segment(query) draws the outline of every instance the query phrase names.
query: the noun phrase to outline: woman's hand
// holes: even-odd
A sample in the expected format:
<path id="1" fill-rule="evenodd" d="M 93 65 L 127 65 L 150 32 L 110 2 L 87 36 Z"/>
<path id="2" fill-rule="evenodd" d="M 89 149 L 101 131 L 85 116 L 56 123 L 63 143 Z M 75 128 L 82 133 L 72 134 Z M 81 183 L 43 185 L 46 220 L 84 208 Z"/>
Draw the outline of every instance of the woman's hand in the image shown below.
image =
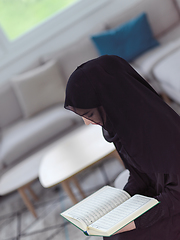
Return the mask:
<path id="1" fill-rule="evenodd" d="M 136 227 L 134 221 L 130 223 L 121 229 L 117 232 L 115 234 L 121 233 L 126 231 L 130 231 L 131 230 L 136 229 Z"/>

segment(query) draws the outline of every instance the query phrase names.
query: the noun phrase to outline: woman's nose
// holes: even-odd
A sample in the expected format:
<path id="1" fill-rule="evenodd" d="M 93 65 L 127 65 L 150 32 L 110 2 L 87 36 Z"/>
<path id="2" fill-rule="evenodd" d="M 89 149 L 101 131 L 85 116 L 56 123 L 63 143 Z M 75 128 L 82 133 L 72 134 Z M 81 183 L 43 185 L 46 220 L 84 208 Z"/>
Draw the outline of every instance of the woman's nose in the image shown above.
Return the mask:
<path id="1" fill-rule="evenodd" d="M 94 122 L 92 122 L 92 121 L 87 119 L 83 117 L 82 116 L 83 122 L 84 120 L 85 125 L 94 124 Z"/>

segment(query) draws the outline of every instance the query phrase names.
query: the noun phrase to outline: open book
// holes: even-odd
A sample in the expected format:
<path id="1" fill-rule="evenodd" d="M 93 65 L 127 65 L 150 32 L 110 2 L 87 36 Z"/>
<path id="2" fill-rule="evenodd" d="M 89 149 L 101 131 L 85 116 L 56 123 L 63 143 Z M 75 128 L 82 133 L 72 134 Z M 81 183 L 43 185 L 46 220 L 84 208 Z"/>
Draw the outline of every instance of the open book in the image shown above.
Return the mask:
<path id="1" fill-rule="evenodd" d="M 72 223 L 81 230 L 87 235 L 110 236 L 141 215 L 159 203 L 159 201 L 153 198 L 148 197 L 137 194 L 132 197 L 125 191 L 109 186 L 105 186 L 93 194 L 78 203 L 61 214 L 65 218 Z"/>

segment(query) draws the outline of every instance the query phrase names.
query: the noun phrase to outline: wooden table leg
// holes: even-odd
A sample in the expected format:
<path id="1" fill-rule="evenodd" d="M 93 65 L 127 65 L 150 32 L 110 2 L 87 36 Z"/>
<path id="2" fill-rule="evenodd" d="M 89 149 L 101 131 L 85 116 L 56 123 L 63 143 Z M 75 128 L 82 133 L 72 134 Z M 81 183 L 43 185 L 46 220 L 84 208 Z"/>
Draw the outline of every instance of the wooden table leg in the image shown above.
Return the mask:
<path id="1" fill-rule="evenodd" d="M 35 193 L 30 186 L 29 184 L 26 188 L 27 188 L 31 195 L 32 195 L 33 199 L 37 201 L 38 199 L 37 195 Z"/>
<path id="2" fill-rule="evenodd" d="M 75 176 L 71 178 L 74 183 L 78 189 L 84 199 L 86 197 L 80 185 L 79 184 L 79 183 Z"/>
<path id="3" fill-rule="evenodd" d="M 25 188 L 23 187 L 22 187 L 18 189 L 18 191 L 20 194 L 25 204 L 29 210 L 33 215 L 36 219 L 37 217 L 37 215 L 34 208 L 32 204 L 28 198 L 25 192 Z"/>
<path id="4" fill-rule="evenodd" d="M 76 198 L 69 185 L 68 180 L 61 182 L 62 186 L 64 190 L 68 195 L 71 199 L 74 204 L 76 204 L 78 202 Z"/>

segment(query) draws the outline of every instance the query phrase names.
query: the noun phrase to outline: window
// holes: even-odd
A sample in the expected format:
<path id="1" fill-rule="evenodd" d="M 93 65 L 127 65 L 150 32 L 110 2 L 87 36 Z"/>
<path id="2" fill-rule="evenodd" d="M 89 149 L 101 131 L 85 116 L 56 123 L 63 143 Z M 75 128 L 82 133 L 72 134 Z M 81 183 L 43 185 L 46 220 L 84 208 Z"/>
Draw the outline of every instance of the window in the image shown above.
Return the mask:
<path id="1" fill-rule="evenodd" d="M 11 41 L 19 37 L 24 34 L 28 31 L 47 19 L 51 16 L 57 13 L 64 8 L 65 8 L 77 1 L 78 0 L 0 0 L 0 24 L 7 36 Z"/>

